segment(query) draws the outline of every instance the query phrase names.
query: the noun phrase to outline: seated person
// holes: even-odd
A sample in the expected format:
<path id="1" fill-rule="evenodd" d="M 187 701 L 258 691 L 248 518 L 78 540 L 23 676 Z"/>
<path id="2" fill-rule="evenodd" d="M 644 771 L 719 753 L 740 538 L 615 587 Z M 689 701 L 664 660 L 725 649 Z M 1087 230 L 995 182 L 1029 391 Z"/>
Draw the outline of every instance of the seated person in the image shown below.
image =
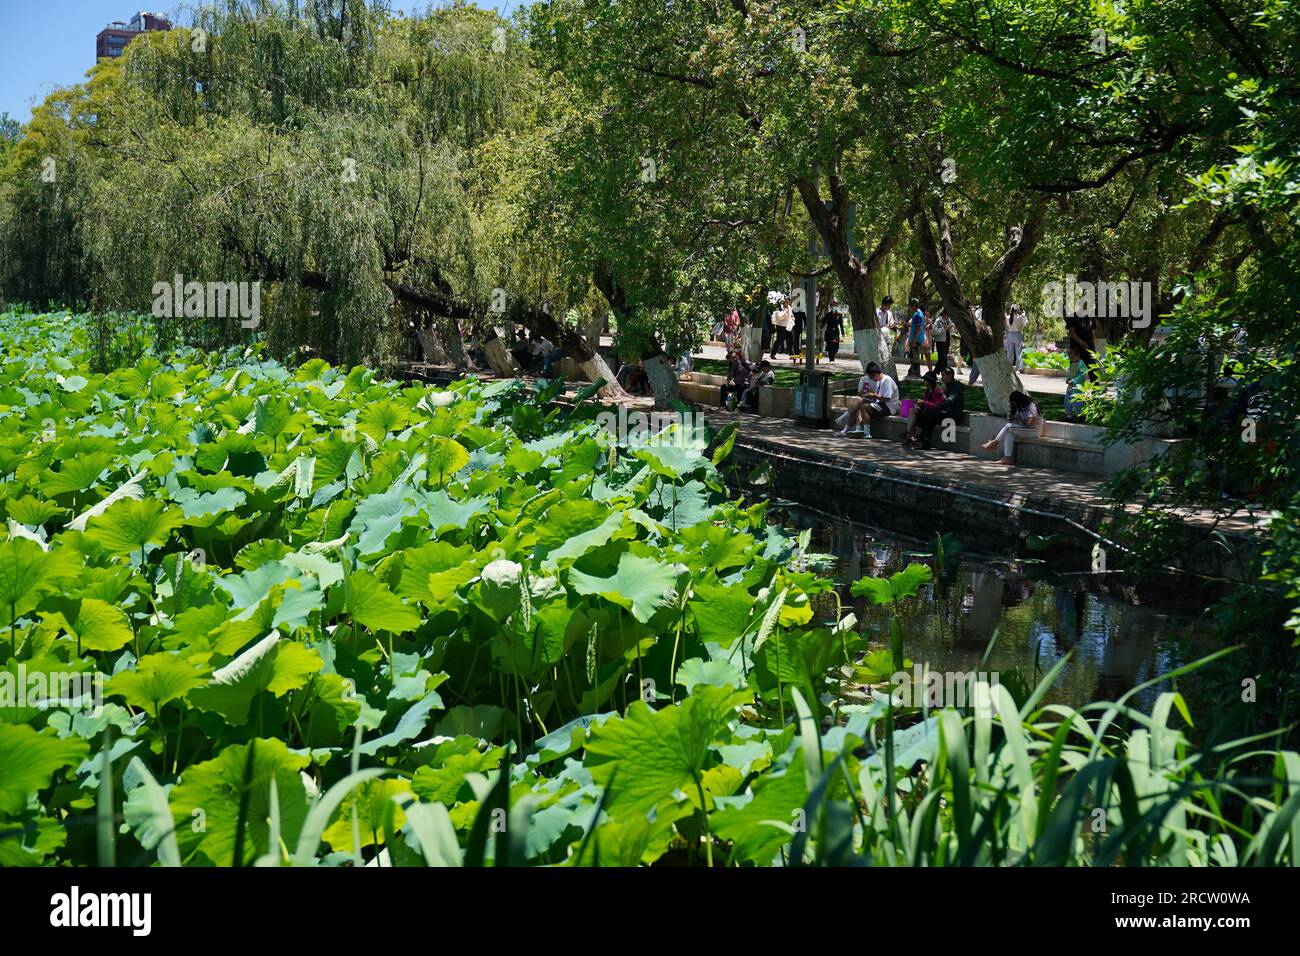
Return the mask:
<path id="1" fill-rule="evenodd" d="M 521 369 L 526 372 L 532 369 L 532 351 L 527 330 L 520 326 L 515 333 L 515 344 L 511 350 L 511 354 Z"/>
<path id="2" fill-rule="evenodd" d="M 774 373 L 768 360 L 762 360 L 752 375 L 749 384 L 741 394 L 740 399 L 740 406 L 753 412 L 757 412 L 760 391 L 763 387 L 772 385 L 774 381 Z"/>
<path id="3" fill-rule="evenodd" d="M 901 440 L 903 444 L 909 445 L 916 441 L 919 433 L 919 422 L 921 415 L 928 411 L 935 411 L 942 407 L 945 400 L 945 394 L 944 389 L 938 385 L 938 377 L 932 368 L 923 375 L 924 390 L 921 400 L 913 404 L 908 416 L 906 430 Z"/>
<path id="4" fill-rule="evenodd" d="M 552 369 L 556 367 L 562 360 L 568 357 L 566 351 L 557 347 L 552 347 L 543 352 L 543 364 L 542 373 L 544 377 L 549 378 L 552 376 Z M 542 339 L 542 343 L 550 344 L 547 340 Z"/>
<path id="5" fill-rule="evenodd" d="M 1064 405 L 1067 422 L 1078 422 L 1082 407 L 1082 401 L 1076 396 L 1089 376 L 1090 364 L 1085 360 L 1082 346 L 1072 338 L 1068 346 L 1070 364 L 1067 371 L 1067 381 Z"/>
<path id="6" fill-rule="evenodd" d="M 621 366 L 616 377 L 620 386 L 633 395 L 644 395 L 650 392 L 649 381 L 641 362 L 626 363 Z"/>
<path id="7" fill-rule="evenodd" d="M 729 396 L 733 394 L 739 396 L 743 393 L 749 384 L 753 369 L 750 363 L 745 361 L 738 350 L 732 350 L 728 352 L 729 370 L 726 382 L 720 388 L 720 406 L 726 406 Z"/>
<path id="8" fill-rule="evenodd" d="M 926 450 L 930 449 L 934 428 L 941 422 L 952 418 L 954 424 L 959 424 L 964 413 L 964 385 L 957 380 L 955 370 L 951 367 L 943 368 L 942 377 L 944 400 L 939 409 L 923 410 L 918 421 L 919 429 L 918 447 Z"/>
<path id="9" fill-rule="evenodd" d="M 867 425 L 870 419 L 885 417 L 898 414 L 901 403 L 897 383 L 889 376 L 884 374 L 878 363 L 871 362 L 859 382 L 859 400 L 837 420 L 839 434 L 866 436 L 869 432 Z"/>
<path id="10" fill-rule="evenodd" d="M 995 437 L 981 446 L 986 450 L 994 450 L 1000 443 L 1002 451 L 1002 456 L 998 463 L 1005 465 L 1014 465 L 1014 448 L 1016 437 L 1036 435 L 1040 432 L 1044 420 L 1038 406 L 1026 394 L 1019 391 L 1012 391 L 1009 397 L 1010 411 L 1007 422 Z"/>

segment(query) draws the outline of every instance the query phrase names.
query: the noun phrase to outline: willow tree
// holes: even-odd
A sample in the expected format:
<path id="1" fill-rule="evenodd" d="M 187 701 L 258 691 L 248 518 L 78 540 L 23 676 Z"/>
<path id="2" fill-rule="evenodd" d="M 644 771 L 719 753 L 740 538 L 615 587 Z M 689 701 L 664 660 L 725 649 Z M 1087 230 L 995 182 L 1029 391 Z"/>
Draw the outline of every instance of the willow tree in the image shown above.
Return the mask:
<path id="1" fill-rule="evenodd" d="M 173 281 L 262 283 L 258 330 L 280 356 L 320 355 L 339 362 L 389 363 L 399 356 L 412 324 L 433 324 L 457 344 L 461 325 L 489 345 L 506 314 L 494 308 L 505 272 L 528 273 L 531 265 L 498 248 L 491 224 L 511 215 L 485 156 L 529 123 L 534 73 L 526 49 L 494 12 L 458 6 L 403 20 L 364 0 L 321 0 L 312 4 L 230 0 L 198 10 L 192 27 L 143 35 L 110 67 L 113 83 L 95 79 L 45 106 L 6 158 L 5 215 L 42 222 L 26 213 L 32 202 L 51 202 L 33 183 L 49 139 L 72 158 L 66 175 L 80 174 L 64 219 L 5 241 L 6 288 L 68 301 L 93 289 L 94 306 L 148 310 L 157 302 L 156 285 Z M 247 338 L 247 322 L 206 316 L 190 329 L 206 344 L 227 345 Z M 512 318 L 550 329 L 542 302 L 516 301 Z M 25 253 L 24 243 L 82 268 L 69 279 Z"/>
<path id="2" fill-rule="evenodd" d="M 57 90 L 35 109 L 27 124 L 4 123 L 0 148 L 0 297 L 36 304 L 84 307 L 91 303 L 92 268 L 86 249 L 87 214 L 93 187 L 114 159 L 101 145 L 120 88 L 121 62 L 107 59 L 92 69 L 87 84 Z"/>

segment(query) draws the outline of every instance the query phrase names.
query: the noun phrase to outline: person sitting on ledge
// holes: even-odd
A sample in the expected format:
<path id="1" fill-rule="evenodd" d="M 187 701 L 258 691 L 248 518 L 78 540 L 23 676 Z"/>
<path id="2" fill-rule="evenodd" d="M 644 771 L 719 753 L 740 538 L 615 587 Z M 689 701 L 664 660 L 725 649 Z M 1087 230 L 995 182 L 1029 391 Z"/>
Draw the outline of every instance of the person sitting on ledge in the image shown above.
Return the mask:
<path id="1" fill-rule="evenodd" d="M 734 394 L 738 396 L 742 394 L 748 386 L 752 371 L 752 366 L 743 358 L 738 350 L 728 352 L 729 368 L 727 379 L 720 389 L 720 406 L 726 407 L 730 395 Z"/>
<path id="2" fill-rule="evenodd" d="M 750 380 L 748 385 L 741 394 L 739 404 L 741 408 L 757 413 L 759 400 L 759 395 L 762 388 L 774 384 L 774 373 L 768 360 L 764 360 L 759 363 Z"/>
<path id="3" fill-rule="evenodd" d="M 918 421 L 919 433 L 918 448 L 929 450 L 934 429 L 941 422 L 952 418 L 954 425 L 959 424 L 964 413 L 964 386 L 956 378 L 956 371 L 951 367 L 943 368 L 942 375 L 944 401 L 938 409 L 922 410 Z"/>
<path id="4" fill-rule="evenodd" d="M 897 383 L 889 376 L 884 374 L 878 363 L 872 362 L 866 366 L 866 372 L 859 381 L 859 400 L 836 421 L 837 430 L 840 434 L 866 437 L 869 433 L 868 425 L 870 420 L 898 414 L 901 403 Z"/>
<path id="5" fill-rule="evenodd" d="M 920 420 L 925 413 L 938 410 L 944 405 L 945 393 L 938 383 L 938 377 L 932 368 L 923 375 L 924 391 L 921 400 L 913 404 L 907 419 L 907 427 L 901 441 L 905 445 L 909 446 L 915 442 L 919 434 Z"/>
<path id="6" fill-rule="evenodd" d="M 994 438 L 982 445 L 985 450 L 992 451 L 1001 443 L 1002 456 L 998 463 L 1005 465 L 1014 465 L 1014 448 L 1017 435 L 1028 437 L 1040 433 L 1043 420 L 1039 406 L 1025 394 L 1019 391 L 1012 391 L 1009 396 L 1010 412 L 1007 422 Z"/>

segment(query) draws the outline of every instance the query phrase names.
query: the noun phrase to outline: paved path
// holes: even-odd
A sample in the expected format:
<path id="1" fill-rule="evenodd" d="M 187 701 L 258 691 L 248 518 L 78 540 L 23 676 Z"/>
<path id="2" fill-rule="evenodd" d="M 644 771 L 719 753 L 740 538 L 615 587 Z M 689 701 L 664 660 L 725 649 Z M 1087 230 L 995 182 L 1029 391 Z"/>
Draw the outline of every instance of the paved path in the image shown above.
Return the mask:
<path id="1" fill-rule="evenodd" d="M 828 455 L 898 471 L 922 479 L 950 484 L 958 482 L 968 490 L 985 489 L 992 497 L 1005 498 L 1008 494 L 1052 498 L 1076 508 L 1109 509 L 1111 502 L 1102 489 L 1102 480 L 1088 476 L 1042 468 L 1000 465 L 995 460 L 948 450 L 911 450 L 892 440 L 842 437 L 829 430 L 799 426 L 789 419 L 766 418 L 754 414 L 705 408 L 706 420 L 716 429 L 739 420 L 741 438 L 750 437 L 777 447 L 784 453 L 812 453 L 811 457 Z M 1245 533 L 1260 529 L 1267 513 L 1252 514 L 1247 512 L 1219 523 L 1223 531 Z M 1186 523 L 1209 526 L 1213 520 L 1212 512 L 1192 510 L 1186 513 Z M 918 489 L 918 502 L 925 493 Z M 1127 510 L 1137 512 L 1136 504 Z"/>

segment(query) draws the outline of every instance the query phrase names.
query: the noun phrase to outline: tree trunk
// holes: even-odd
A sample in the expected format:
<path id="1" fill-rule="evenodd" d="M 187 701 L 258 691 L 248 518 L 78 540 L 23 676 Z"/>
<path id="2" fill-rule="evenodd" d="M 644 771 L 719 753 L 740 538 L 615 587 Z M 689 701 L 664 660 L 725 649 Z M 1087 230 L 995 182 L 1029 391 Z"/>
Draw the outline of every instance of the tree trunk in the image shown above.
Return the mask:
<path id="1" fill-rule="evenodd" d="M 617 400 L 630 398 L 627 392 L 618 384 L 616 376 L 600 353 L 595 351 L 590 358 L 582 361 L 575 360 L 589 381 L 593 383 L 603 379 L 607 384 L 598 391 L 599 395 L 604 398 Z"/>
<path id="2" fill-rule="evenodd" d="M 439 342 L 437 336 L 432 328 L 423 328 L 417 327 L 416 334 L 422 349 L 425 363 L 433 365 L 445 365 L 450 364 L 450 358 Z"/>
<path id="3" fill-rule="evenodd" d="M 875 278 L 889 253 L 900 239 L 903 225 L 911 208 L 911 203 L 901 208 L 884 230 L 876 248 L 864 261 L 853 250 L 853 237 L 849 235 L 849 196 L 839 173 L 838 159 L 828 176 L 831 198 L 829 208 L 822 198 L 818 181 L 813 178 L 799 178 L 795 183 L 812 223 L 826 248 L 849 310 L 852 328 L 855 334 L 860 330 L 879 329 L 875 309 Z"/>
<path id="4" fill-rule="evenodd" d="M 444 331 L 442 336 L 453 365 L 459 370 L 463 371 L 473 366 L 465 352 L 458 321 L 454 318 L 446 320 L 443 326 Z"/>
<path id="5" fill-rule="evenodd" d="M 1021 385 L 1004 353 L 1005 323 L 1004 312 L 1014 280 L 1036 245 L 1041 234 L 1047 202 L 1040 198 L 1030 210 L 1022 227 L 1009 227 L 1007 231 L 1007 249 L 982 280 L 980 288 L 981 319 L 976 319 L 972 305 L 965 295 L 957 270 L 949 223 L 941 196 L 935 196 L 929 202 L 928 211 L 918 202 L 913 208 L 912 221 L 922 259 L 940 298 L 957 327 L 968 351 L 975 357 L 985 381 L 985 394 L 991 412 L 1004 415 L 1009 411 L 1009 393 Z M 992 375 L 985 370 L 986 360 Z"/>
<path id="6" fill-rule="evenodd" d="M 916 299 L 921 302 L 925 302 L 926 297 L 927 271 L 923 268 L 913 270 L 913 277 L 909 289 L 909 304 L 911 299 Z"/>
<path id="7" fill-rule="evenodd" d="M 864 371 L 871 362 L 877 363 L 883 371 L 897 382 L 898 376 L 896 364 L 886 336 L 877 323 L 875 329 L 855 329 L 853 333 L 854 349 Z"/>
<path id="8" fill-rule="evenodd" d="M 671 402 L 678 400 L 679 396 L 676 372 L 664 353 L 660 352 L 643 360 L 643 365 L 654 395 L 654 409 L 661 410 L 669 408 Z"/>
<path id="9" fill-rule="evenodd" d="M 984 386 L 987 403 L 992 414 L 1004 416 L 1009 414 L 1009 396 L 1012 391 L 1024 391 L 1024 385 L 1011 363 L 1004 349 L 1000 348 L 990 354 L 975 357 Z"/>
<path id="10" fill-rule="evenodd" d="M 519 375 L 520 371 L 513 357 L 497 334 L 495 329 L 489 329 L 483 340 L 483 348 L 490 367 L 494 373 L 501 376 L 510 377 Z"/>

